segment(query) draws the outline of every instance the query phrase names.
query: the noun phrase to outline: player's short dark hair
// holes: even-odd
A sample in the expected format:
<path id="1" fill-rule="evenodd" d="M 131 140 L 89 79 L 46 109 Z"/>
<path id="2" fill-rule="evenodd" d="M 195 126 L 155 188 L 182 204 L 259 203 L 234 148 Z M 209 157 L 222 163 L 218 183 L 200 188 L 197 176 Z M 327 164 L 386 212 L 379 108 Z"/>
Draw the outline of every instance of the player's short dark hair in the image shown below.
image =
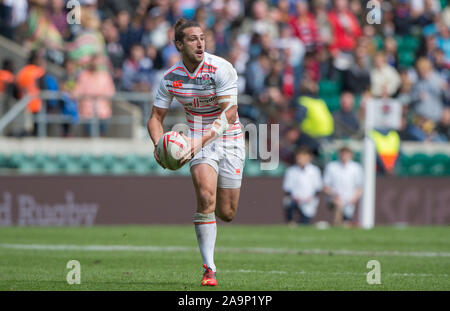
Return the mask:
<path id="1" fill-rule="evenodd" d="M 174 27 L 174 33 L 175 31 L 174 37 L 174 41 L 176 42 L 178 41 L 183 42 L 184 37 L 185 35 L 184 31 L 186 28 L 195 27 L 200 27 L 201 29 L 201 25 L 198 22 L 194 21 L 190 21 L 183 18 L 179 18 L 181 19 L 178 19 Z"/>
<path id="2" fill-rule="evenodd" d="M 352 149 L 349 147 L 347 146 L 343 146 L 339 149 L 339 153 L 340 153 L 346 152 L 353 153 Z"/>
<path id="3" fill-rule="evenodd" d="M 302 145 L 304 146 L 298 146 L 300 147 L 296 148 L 295 153 L 296 156 L 300 154 L 305 154 L 312 155 L 312 151 L 308 146 Z"/>

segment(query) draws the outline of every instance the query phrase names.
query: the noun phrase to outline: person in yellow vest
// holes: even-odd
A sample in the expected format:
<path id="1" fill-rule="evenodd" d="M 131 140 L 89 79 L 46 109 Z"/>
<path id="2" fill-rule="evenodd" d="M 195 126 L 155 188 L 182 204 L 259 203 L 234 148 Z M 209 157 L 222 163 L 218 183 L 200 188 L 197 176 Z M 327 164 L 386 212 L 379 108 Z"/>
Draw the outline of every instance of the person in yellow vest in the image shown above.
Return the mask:
<path id="1" fill-rule="evenodd" d="M 395 165 L 397 161 L 400 149 L 400 136 L 396 131 L 392 130 L 384 134 L 376 130 L 372 130 L 370 134 L 374 141 L 377 154 L 378 162 L 381 166 L 380 165 L 381 170 L 379 171 L 389 174 L 393 174 L 395 169 Z"/>
<path id="2" fill-rule="evenodd" d="M 328 137 L 332 135 L 334 131 L 334 122 L 333 117 L 330 112 L 326 104 L 322 99 L 308 96 L 300 96 L 298 99 L 298 104 L 306 108 L 306 113 L 305 117 L 301 123 L 301 130 L 312 137 L 317 138 Z"/>

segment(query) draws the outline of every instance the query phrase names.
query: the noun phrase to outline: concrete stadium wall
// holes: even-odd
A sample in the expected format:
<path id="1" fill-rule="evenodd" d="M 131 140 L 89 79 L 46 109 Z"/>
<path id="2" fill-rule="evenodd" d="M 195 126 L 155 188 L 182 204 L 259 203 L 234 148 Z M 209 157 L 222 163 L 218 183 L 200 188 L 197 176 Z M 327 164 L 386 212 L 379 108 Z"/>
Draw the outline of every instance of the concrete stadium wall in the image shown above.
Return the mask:
<path id="1" fill-rule="evenodd" d="M 61 226 L 68 225 L 73 226 L 123 224 L 190 224 L 196 204 L 193 185 L 189 177 L 114 177 L 104 176 L 100 177 L 86 176 L 73 177 L 55 176 L 51 177 L 31 176 L 15 176 L 9 177 L 1 176 L 0 181 L 0 226 L 16 225 L 21 226 Z M 450 224 L 450 178 L 395 178 L 378 178 L 377 184 L 376 225 L 403 223 L 412 225 L 427 224 Z M 283 194 L 281 188 L 282 178 L 244 178 L 238 213 L 233 222 L 239 224 L 284 224 L 284 216 L 281 203 Z M 331 222 L 332 215 L 325 205 L 325 199 L 323 196 L 315 221 L 323 220 Z"/>

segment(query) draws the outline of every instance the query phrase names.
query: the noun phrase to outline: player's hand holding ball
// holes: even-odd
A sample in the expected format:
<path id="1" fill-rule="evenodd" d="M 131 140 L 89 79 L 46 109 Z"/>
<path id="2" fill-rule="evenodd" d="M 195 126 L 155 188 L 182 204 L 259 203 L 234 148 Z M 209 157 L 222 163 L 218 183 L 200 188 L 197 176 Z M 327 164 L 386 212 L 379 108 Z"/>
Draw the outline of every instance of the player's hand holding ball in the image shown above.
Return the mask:
<path id="1" fill-rule="evenodd" d="M 167 168 L 171 170 L 177 170 L 183 166 L 187 161 L 185 161 L 186 154 L 190 152 L 191 148 L 189 139 L 187 139 L 177 132 L 173 131 L 170 131 L 162 135 L 157 144 L 155 151 L 155 158 L 158 162 L 163 168 Z"/>

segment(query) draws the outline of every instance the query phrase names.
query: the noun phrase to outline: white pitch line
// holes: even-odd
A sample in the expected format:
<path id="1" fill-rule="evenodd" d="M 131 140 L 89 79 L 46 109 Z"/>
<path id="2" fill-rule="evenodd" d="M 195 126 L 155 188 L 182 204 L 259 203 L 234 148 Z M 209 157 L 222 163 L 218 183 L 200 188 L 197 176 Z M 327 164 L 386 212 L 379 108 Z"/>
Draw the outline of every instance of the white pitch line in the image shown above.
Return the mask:
<path id="1" fill-rule="evenodd" d="M 396 251 L 383 251 L 351 250 L 335 250 L 313 249 L 305 249 L 301 250 L 280 248 L 251 248 L 244 247 L 240 248 L 234 247 L 217 247 L 216 252 L 241 253 L 274 254 L 314 255 L 345 255 L 368 256 L 395 256 L 418 257 L 450 257 L 450 252 L 422 252 L 416 251 L 412 252 Z M 0 247 L 6 249 L 37 250 L 65 250 L 88 251 L 128 251 L 151 252 L 187 252 L 198 251 L 198 247 L 172 246 L 144 246 L 122 245 L 75 245 L 53 244 L 18 244 L 2 243 Z"/>
<path id="2" fill-rule="evenodd" d="M 333 272 L 311 271 L 283 271 L 271 270 L 267 271 L 259 270 L 249 270 L 242 269 L 238 270 L 230 270 L 218 271 L 224 273 L 249 273 L 272 274 L 287 274 L 302 275 L 306 274 L 327 275 L 359 275 L 363 276 L 368 274 L 365 273 L 351 272 Z M 448 277 L 448 274 L 434 274 L 426 273 L 428 274 L 422 273 L 417 274 L 415 273 L 383 273 L 383 276 L 404 277 Z"/>

